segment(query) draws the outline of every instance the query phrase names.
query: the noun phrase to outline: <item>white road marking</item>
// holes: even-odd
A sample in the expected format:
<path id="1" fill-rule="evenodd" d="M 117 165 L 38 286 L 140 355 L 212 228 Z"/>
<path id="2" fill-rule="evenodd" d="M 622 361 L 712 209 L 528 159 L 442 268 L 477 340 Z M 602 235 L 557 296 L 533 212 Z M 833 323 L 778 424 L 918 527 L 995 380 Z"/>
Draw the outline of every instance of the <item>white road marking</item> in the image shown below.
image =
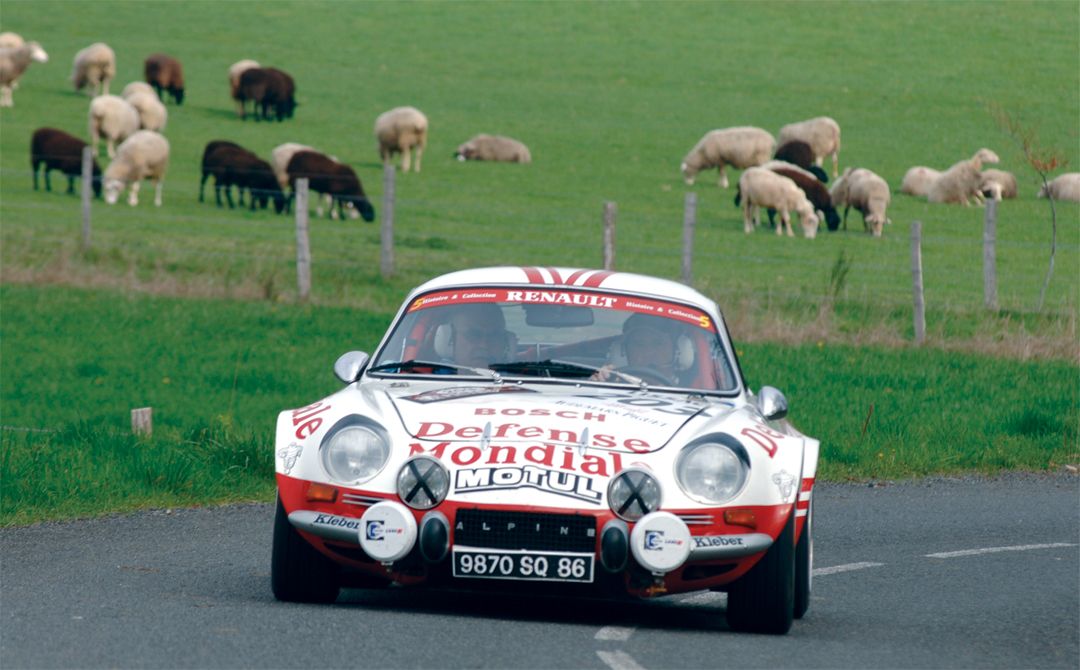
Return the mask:
<path id="1" fill-rule="evenodd" d="M 926 557 L 937 558 L 950 558 L 954 557 L 1013 551 L 1022 551 L 1039 549 L 1069 547 L 1074 547 L 1079 545 L 1072 543 L 1052 543 L 1048 544 L 1042 544 L 986 548 L 936 553 L 926 555 Z"/>
<path id="2" fill-rule="evenodd" d="M 636 628 L 630 627 L 608 626 L 601 629 L 595 634 L 595 640 L 623 641 L 627 641 Z"/>
<path id="3" fill-rule="evenodd" d="M 856 563 L 848 564 L 824 568 L 814 569 L 811 576 L 815 577 L 862 569 L 874 567 L 879 567 L 885 564 L 873 562 L 860 562 Z"/>
<path id="4" fill-rule="evenodd" d="M 711 592 L 705 592 L 692 595 L 683 598 L 678 601 L 680 605 L 686 604 L 697 605 L 717 604 L 726 599 L 727 593 Z"/>
<path id="5" fill-rule="evenodd" d="M 621 651 L 597 651 L 596 653 L 604 663 L 614 670 L 645 670 L 642 666 L 635 661 L 628 653 Z"/>

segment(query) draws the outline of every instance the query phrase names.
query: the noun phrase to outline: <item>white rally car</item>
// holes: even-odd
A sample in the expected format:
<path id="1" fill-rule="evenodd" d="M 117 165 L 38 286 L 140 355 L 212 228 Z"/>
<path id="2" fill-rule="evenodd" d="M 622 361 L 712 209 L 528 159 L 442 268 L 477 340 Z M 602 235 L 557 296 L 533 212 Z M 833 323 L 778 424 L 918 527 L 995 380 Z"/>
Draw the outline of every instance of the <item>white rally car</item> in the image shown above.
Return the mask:
<path id="1" fill-rule="evenodd" d="M 728 592 L 727 621 L 734 630 L 783 633 L 807 610 L 811 585 L 813 489 L 820 444 L 786 422 L 787 399 L 768 385 L 755 394 L 746 386 L 718 305 L 683 284 L 627 273 L 548 267 L 503 267 L 460 271 L 434 279 L 412 291 L 372 358 L 357 350 L 341 356 L 334 369 L 346 388 L 316 403 L 278 415 L 275 446 L 278 499 L 273 543 L 272 586 L 278 600 L 332 603 L 342 586 L 402 585 L 646 598 L 708 589 Z"/>

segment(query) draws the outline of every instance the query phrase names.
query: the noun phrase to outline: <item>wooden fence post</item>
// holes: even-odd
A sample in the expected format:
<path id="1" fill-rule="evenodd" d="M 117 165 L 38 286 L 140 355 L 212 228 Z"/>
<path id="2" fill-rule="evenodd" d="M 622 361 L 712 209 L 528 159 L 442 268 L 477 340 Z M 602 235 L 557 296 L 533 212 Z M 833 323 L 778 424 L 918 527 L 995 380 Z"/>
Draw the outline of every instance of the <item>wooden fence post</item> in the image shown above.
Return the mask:
<path id="1" fill-rule="evenodd" d="M 295 183 L 296 199 L 296 236 L 298 295 L 300 299 L 305 299 L 310 295 L 311 287 L 311 264 L 308 222 L 309 214 L 309 178 L 298 178 Z"/>
<path id="2" fill-rule="evenodd" d="M 985 209 L 983 247 L 984 302 L 985 308 L 997 310 L 998 305 L 996 275 L 996 228 L 997 200 L 987 199 L 985 203 Z"/>
<path id="3" fill-rule="evenodd" d="M 616 215 L 617 211 L 615 202 L 604 202 L 603 223 L 603 270 L 612 271 L 615 269 L 615 248 L 616 244 L 615 235 Z"/>
<path id="4" fill-rule="evenodd" d="M 386 163 L 384 167 L 381 224 L 381 273 L 384 278 L 389 277 L 394 274 L 394 210 L 396 167 L 391 163 Z"/>
<path id="5" fill-rule="evenodd" d="M 148 407 L 144 408 L 134 409 L 131 412 L 132 428 L 133 433 L 138 434 L 146 434 L 148 435 L 152 433 L 152 408 Z"/>
<path id="6" fill-rule="evenodd" d="M 693 255 L 697 202 L 697 193 L 691 192 L 685 194 L 684 209 L 683 233 L 682 268 L 682 282 L 688 286 L 693 286 Z"/>
<path id="7" fill-rule="evenodd" d="M 921 254 L 921 222 L 915 220 L 911 225 L 911 264 L 913 283 L 914 305 L 914 325 L 915 343 L 920 345 L 924 342 L 926 329 Z"/>
<path id="8" fill-rule="evenodd" d="M 92 170 L 93 158 L 91 145 L 83 148 L 82 161 L 81 193 L 82 201 L 82 248 L 84 252 L 90 247 L 91 239 L 91 204 L 93 180 Z"/>

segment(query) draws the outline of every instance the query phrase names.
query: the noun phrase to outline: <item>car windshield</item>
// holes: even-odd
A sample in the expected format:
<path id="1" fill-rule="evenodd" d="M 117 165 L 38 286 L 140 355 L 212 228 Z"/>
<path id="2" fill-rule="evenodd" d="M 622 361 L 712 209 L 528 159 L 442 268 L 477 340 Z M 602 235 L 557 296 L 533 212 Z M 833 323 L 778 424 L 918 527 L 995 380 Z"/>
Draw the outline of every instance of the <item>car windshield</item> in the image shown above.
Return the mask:
<path id="1" fill-rule="evenodd" d="M 487 288 L 430 292 L 413 300 L 368 371 L 383 374 L 418 374 L 552 378 L 693 389 L 705 391 L 731 391 L 737 388 L 734 372 L 712 318 L 701 310 L 676 303 L 603 292 Z"/>

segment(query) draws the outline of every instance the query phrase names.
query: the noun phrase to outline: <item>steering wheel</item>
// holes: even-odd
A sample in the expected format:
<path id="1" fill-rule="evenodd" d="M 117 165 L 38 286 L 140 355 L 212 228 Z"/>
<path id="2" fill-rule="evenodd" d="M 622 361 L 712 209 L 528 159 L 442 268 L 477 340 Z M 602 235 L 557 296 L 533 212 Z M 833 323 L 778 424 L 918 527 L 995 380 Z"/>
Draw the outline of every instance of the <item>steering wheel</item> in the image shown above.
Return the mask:
<path id="1" fill-rule="evenodd" d="M 651 383 L 656 382 L 657 385 L 666 386 L 678 386 L 677 382 L 660 371 L 654 368 L 646 366 L 625 366 L 616 369 L 616 372 L 627 374 L 642 378 L 646 381 Z"/>

